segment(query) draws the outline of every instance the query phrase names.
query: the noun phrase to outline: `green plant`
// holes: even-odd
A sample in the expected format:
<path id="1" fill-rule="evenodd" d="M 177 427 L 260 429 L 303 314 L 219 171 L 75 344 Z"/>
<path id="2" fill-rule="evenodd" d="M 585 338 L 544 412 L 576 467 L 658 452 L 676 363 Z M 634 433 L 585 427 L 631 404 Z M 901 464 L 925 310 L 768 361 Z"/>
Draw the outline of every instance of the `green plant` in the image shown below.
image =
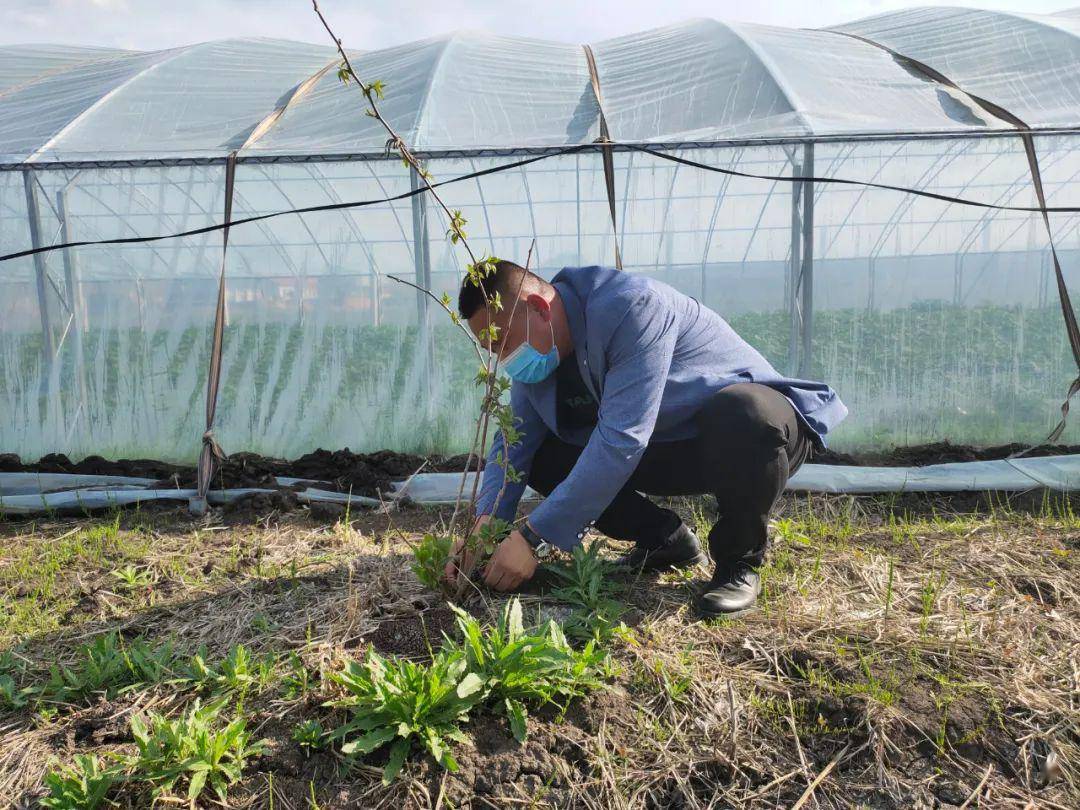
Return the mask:
<path id="1" fill-rule="evenodd" d="M 466 660 L 459 654 L 438 654 L 429 666 L 403 659 L 386 659 L 370 649 L 364 662 L 348 661 L 343 671 L 330 675 L 331 680 L 346 690 L 347 696 L 326 705 L 347 709 L 351 715 L 350 721 L 330 732 L 329 739 L 343 739 L 342 752 L 349 756 L 368 753 L 389 744 L 391 752 L 383 774 L 384 783 L 389 784 L 395 779 L 414 743 L 425 749 L 446 769 L 456 772 L 458 765 L 449 750 L 449 742 L 464 740 L 459 727 L 472 707 L 483 697 L 484 682 L 480 676 L 467 671 Z"/>
<path id="2" fill-rule="evenodd" d="M 312 687 L 312 675 L 300 656 L 294 651 L 290 651 L 286 660 L 287 671 L 282 681 L 283 687 L 282 694 L 287 699 L 295 699 L 306 695 Z"/>
<path id="3" fill-rule="evenodd" d="M 16 710 L 26 707 L 30 701 L 39 691 L 33 687 L 19 687 L 11 675 L 5 673 L 0 675 L 0 708 Z"/>
<path id="4" fill-rule="evenodd" d="M 414 559 L 411 568 L 423 585 L 434 590 L 442 590 L 445 566 L 450 561 L 453 543 L 453 536 L 438 534 L 424 534 L 422 539 L 413 549 Z"/>
<path id="5" fill-rule="evenodd" d="M 459 578 L 456 587 L 445 579 L 445 566 L 453 557 L 454 535 L 446 534 L 439 535 L 425 534 L 419 544 L 413 546 L 414 560 L 411 567 L 421 582 L 430 589 L 442 591 L 449 598 L 460 594 L 467 583 L 466 577 Z M 510 532 L 512 525 L 501 519 L 493 517 L 483 523 L 477 531 L 464 539 L 462 559 L 468 559 L 473 570 L 480 567 L 483 562 Z"/>
<path id="6" fill-rule="evenodd" d="M 682 702 L 693 684 L 693 679 L 691 675 L 692 649 L 680 653 L 678 664 L 666 664 L 660 659 L 655 660 L 654 671 L 663 689 L 665 694 L 672 703 Z"/>
<path id="7" fill-rule="evenodd" d="M 895 561 L 891 556 L 888 560 L 888 567 L 887 582 L 883 618 L 883 623 L 887 623 L 894 590 Z"/>
<path id="8" fill-rule="evenodd" d="M 320 749 L 325 745 L 325 732 L 321 723 L 316 719 L 309 719 L 299 723 L 293 728 L 291 739 L 301 747 L 310 751 Z"/>
<path id="9" fill-rule="evenodd" d="M 126 590 L 131 591 L 149 587 L 156 581 L 156 577 L 149 569 L 145 570 L 140 570 L 135 566 L 129 564 L 122 568 L 110 572 L 112 577 Z"/>
<path id="10" fill-rule="evenodd" d="M 474 617 L 452 605 L 462 637 L 461 643 L 448 641 L 444 649 L 462 654 L 470 671 L 480 676 L 489 695 L 496 699 L 499 709 L 505 711 L 516 739 L 523 741 L 526 735 L 527 704 L 541 705 L 571 699 L 601 686 L 598 670 L 605 657 L 591 640 L 582 651 L 575 651 L 569 644 L 564 633 L 553 620 L 545 627 L 526 630 L 523 623 L 521 603 L 513 598 L 505 606 L 495 626 L 484 628 Z"/>
<path id="11" fill-rule="evenodd" d="M 55 810 L 94 810 L 103 803 L 108 792 L 118 779 L 118 773 L 114 769 L 104 768 L 100 759 L 95 755 L 77 755 L 74 764 L 62 766 L 57 770 L 51 770 L 45 774 L 44 784 L 49 794 L 40 800 L 41 806 Z"/>
<path id="12" fill-rule="evenodd" d="M 205 649 L 200 649 L 191 659 L 188 669 L 188 680 L 215 693 L 237 692 L 243 695 L 253 688 L 261 692 L 273 679 L 274 660 L 269 657 L 255 658 L 244 645 L 236 645 L 216 665 L 208 664 L 206 660 L 207 654 Z"/>
<path id="13" fill-rule="evenodd" d="M 222 725 L 220 719 L 223 701 L 203 705 L 196 699 L 195 704 L 177 718 L 171 719 L 152 713 L 145 723 L 138 715 L 131 720 L 131 730 L 139 753 L 130 760 L 134 779 L 151 785 L 154 799 L 170 794 L 178 784 L 187 781 L 186 797 L 192 802 L 200 796 L 208 784 L 222 803 L 226 802 L 228 787 L 240 779 L 247 759 L 264 751 L 265 741 L 252 742 L 245 717 L 239 716 Z"/>
<path id="14" fill-rule="evenodd" d="M 932 613 L 936 604 L 937 598 L 944 579 L 944 573 L 937 575 L 932 571 L 928 576 L 920 591 L 920 634 L 925 635 L 927 631 Z"/>
<path id="15" fill-rule="evenodd" d="M 599 557 L 603 542 L 593 542 L 587 549 L 583 544 L 574 549 L 569 563 L 547 566 L 546 571 L 559 585 L 550 592 L 553 597 L 575 607 L 574 611 L 564 625 L 567 633 L 573 637 L 602 639 L 608 637 L 614 629 L 623 610 L 623 605 L 613 598 L 619 591 L 611 576 L 615 566 Z"/>
<path id="16" fill-rule="evenodd" d="M 251 624 L 252 630 L 260 634 L 269 634 L 279 629 L 279 625 L 271 620 L 265 613 L 259 612 L 252 617 Z"/>
<path id="17" fill-rule="evenodd" d="M 171 644 L 167 643 L 153 647 L 141 636 L 126 642 L 118 632 L 113 631 L 99 636 L 80 650 L 75 663 L 70 666 L 52 666 L 50 680 L 43 690 L 43 699 L 56 702 L 67 702 L 82 700 L 95 693 L 104 693 L 109 700 L 127 689 L 143 684 L 156 683 L 165 680 L 172 672 L 175 656 Z"/>

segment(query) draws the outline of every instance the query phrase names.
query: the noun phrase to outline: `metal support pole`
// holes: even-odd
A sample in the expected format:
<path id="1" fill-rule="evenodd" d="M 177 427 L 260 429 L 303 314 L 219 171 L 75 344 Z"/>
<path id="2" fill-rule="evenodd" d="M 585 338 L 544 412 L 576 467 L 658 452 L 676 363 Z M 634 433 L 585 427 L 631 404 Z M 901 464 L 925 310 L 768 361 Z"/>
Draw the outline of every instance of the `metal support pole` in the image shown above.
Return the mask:
<path id="1" fill-rule="evenodd" d="M 576 264 L 582 265 L 581 210 L 581 182 L 580 153 L 575 156 L 575 179 L 576 201 L 576 245 L 577 253 Z"/>
<path id="2" fill-rule="evenodd" d="M 51 321 L 47 295 L 47 274 L 45 254 L 39 253 L 33 256 L 36 280 L 36 288 L 43 341 L 43 351 L 50 365 L 55 351 L 55 342 L 51 326 Z M 34 180 L 30 170 L 23 170 L 23 176 L 28 218 L 32 247 L 36 249 L 44 246 L 42 236 L 42 226 L 39 206 L 34 187 Z"/>
<path id="3" fill-rule="evenodd" d="M 76 256 L 70 248 L 65 248 L 61 251 L 69 309 L 73 318 L 73 334 L 77 344 L 81 343 L 81 332 L 85 325 L 85 310 L 80 283 Z M 69 220 L 67 201 L 67 186 L 57 192 L 57 209 L 60 219 L 60 239 L 63 244 L 73 241 Z"/>
<path id="4" fill-rule="evenodd" d="M 963 269 L 964 253 L 961 252 L 955 255 L 954 264 L 954 273 L 953 306 L 960 306 L 962 301 L 963 293 Z"/>
<path id="5" fill-rule="evenodd" d="M 797 295 L 799 275 L 801 267 L 802 241 L 802 201 L 803 183 L 792 183 L 790 238 L 790 250 L 789 261 L 785 276 L 785 302 L 787 303 L 789 319 L 789 331 L 788 372 L 794 374 L 799 365 L 798 353 L 799 349 L 798 337 L 801 330 L 801 318 Z M 792 175 L 796 177 L 801 176 L 802 167 L 791 155 Z"/>
<path id="6" fill-rule="evenodd" d="M 372 325 L 378 327 L 381 323 L 381 280 L 380 275 L 376 267 L 372 263 L 371 268 L 370 277 L 372 288 L 371 292 L 372 298 Z"/>
<path id="7" fill-rule="evenodd" d="M 63 248 L 62 254 L 68 305 L 71 316 L 71 331 L 75 356 L 75 364 L 80 402 L 80 411 L 85 411 L 89 406 L 86 387 L 85 358 L 83 347 L 83 336 L 86 320 L 86 313 L 78 270 L 77 257 L 71 249 Z M 56 193 L 57 211 L 60 218 L 60 242 L 65 243 L 73 241 L 69 220 L 67 200 L 70 183 Z"/>
<path id="8" fill-rule="evenodd" d="M 875 307 L 876 291 L 876 258 L 872 256 L 868 258 L 868 282 L 867 303 L 866 308 L 868 313 L 872 313 Z"/>
<path id="9" fill-rule="evenodd" d="M 802 261 L 800 276 L 802 329 L 801 333 L 802 349 L 800 355 L 799 374 L 803 379 L 811 377 L 812 344 L 813 334 L 813 269 L 814 247 L 814 183 L 806 180 L 803 184 Z M 811 141 L 804 146 L 803 177 L 812 177 L 814 173 L 814 145 Z"/>
<path id="10" fill-rule="evenodd" d="M 427 194 L 420 193 L 411 197 L 414 253 L 415 283 L 425 290 L 432 291 L 432 278 L 430 256 L 430 244 L 427 223 Z M 433 344 L 430 326 L 429 296 L 417 290 L 417 332 L 419 359 L 422 378 L 427 394 L 424 404 L 429 414 L 433 404 L 433 391 L 432 368 Z M 410 168 L 410 188 L 415 191 L 423 187 L 424 183 L 414 168 Z"/>

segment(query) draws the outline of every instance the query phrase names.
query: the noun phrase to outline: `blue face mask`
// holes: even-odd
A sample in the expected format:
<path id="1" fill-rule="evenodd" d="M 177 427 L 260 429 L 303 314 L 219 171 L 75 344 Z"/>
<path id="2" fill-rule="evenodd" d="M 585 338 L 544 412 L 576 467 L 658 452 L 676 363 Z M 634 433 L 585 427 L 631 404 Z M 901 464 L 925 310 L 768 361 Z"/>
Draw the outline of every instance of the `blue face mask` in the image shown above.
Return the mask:
<path id="1" fill-rule="evenodd" d="M 545 354 L 541 353 L 529 343 L 527 319 L 527 340 L 502 361 L 501 368 L 513 380 L 525 383 L 537 383 L 548 377 L 556 368 L 560 361 L 558 350 L 555 344 L 553 330 L 549 320 L 549 325 L 552 329 L 552 348 Z"/>

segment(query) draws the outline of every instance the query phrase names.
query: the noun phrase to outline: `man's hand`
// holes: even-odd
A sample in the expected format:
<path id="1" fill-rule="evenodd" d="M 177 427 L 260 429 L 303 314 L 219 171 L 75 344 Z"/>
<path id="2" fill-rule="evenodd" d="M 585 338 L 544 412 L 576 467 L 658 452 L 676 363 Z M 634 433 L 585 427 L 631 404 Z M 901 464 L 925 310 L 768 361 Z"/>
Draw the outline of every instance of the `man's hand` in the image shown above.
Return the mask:
<path id="1" fill-rule="evenodd" d="M 447 581 L 453 583 L 457 580 L 459 570 L 469 575 L 476 557 L 476 552 L 465 554 L 468 559 L 462 559 L 463 550 L 467 537 L 461 537 L 454 541 L 451 551 L 451 556 L 444 569 L 444 574 Z M 484 525 L 490 522 L 492 515 L 483 515 L 478 517 L 471 531 L 469 536 L 476 535 Z"/>
<path id="2" fill-rule="evenodd" d="M 538 563 L 531 546 L 521 533 L 515 530 L 499 544 L 487 565 L 484 574 L 484 583 L 495 590 L 504 591 L 513 590 L 532 578 L 536 570 Z"/>

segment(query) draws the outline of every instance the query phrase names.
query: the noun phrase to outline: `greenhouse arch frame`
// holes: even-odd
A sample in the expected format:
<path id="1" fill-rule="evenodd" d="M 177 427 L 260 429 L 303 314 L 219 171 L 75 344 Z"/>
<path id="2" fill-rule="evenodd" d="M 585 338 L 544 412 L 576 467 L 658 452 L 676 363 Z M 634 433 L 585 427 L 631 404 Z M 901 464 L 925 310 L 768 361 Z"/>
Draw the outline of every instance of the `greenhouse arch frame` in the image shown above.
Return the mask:
<path id="1" fill-rule="evenodd" d="M 445 186 L 445 198 L 468 217 L 470 236 L 490 254 L 522 259 L 535 238 L 538 270 L 549 276 L 568 265 L 614 264 L 616 244 L 626 272 L 647 272 L 715 308 L 783 372 L 828 381 L 853 411 L 833 440 L 841 450 L 946 440 L 976 444 L 1039 441 L 1054 427 L 1063 394 L 1077 372 L 1060 314 L 1046 229 L 1038 205 L 1017 127 L 971 101 L 976 96 L 1010 112 L 1032 128 L 1049 207 L 1076 206 L 1080 167 L 1080 18 L 926 7 L 888 14 L 831 29 L 799 30 L 700 19 L 591 45 L 600 103 L 583 46 L 463 32 L 354 56 L 359 73 L 388 84 L 383 112 L 439 182 L 499 169 Z M 26 46 L 0 47 L 0 241 L 4 253 L 196 230 L 223 222 L 227 156 L 236 154 L 232 219 L 402 196 L 379 204 L 280 216 L 232 228 L 225 260 L 226 318 L 215 431 L 223 448 L 290 457 L 320 446 L 446 452 L 464 449 L 473 399 L 471 349 L 418 292 L 386 279 L 401 273 L 438 294 L 455 292 L 464 266 L 427 201 L 414 174 L 384 152 L 385 133 L 363 114 L 362 97 L 337 81 L 333 48 L 274 40 L 228 40 L 154 52 Z M 0 263 L 0 449 L 31 458 L 53 452 L 193 460 L 200 447 L 222 250 L 220 230 L 160 241 L 59 248 Z M 1050 223 L 1069 287 L 1080 278 L 1080 221 L 1075 213 L 1054 213 Z M 808 177 L 840 178 L 912 189 L 1009 208 L 981 209 L 873 187 L 814 183 Z M 679 157 L 772 180 L 699 170 L 654 154 Z M 960 89 L 912 70 L 911 62 L 928 66 Z"/>

